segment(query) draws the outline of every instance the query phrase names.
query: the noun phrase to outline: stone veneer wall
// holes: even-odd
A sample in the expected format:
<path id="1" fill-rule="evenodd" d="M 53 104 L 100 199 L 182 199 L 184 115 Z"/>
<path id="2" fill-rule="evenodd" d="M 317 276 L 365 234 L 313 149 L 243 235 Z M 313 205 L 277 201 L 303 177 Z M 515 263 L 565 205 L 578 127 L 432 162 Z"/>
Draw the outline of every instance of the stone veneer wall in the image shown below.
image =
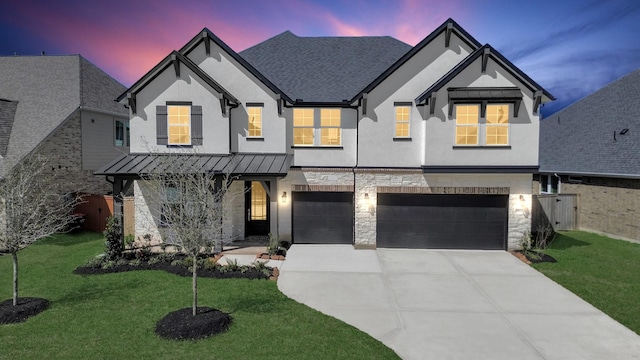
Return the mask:
<path id="1" fill-rule="evenodd" d="M 51 161 L 52 169 L 64 184 L 62 186 L 65 192 L 82 192 L 96 194 L 106 194 L 112 191 L 112 185 L 105 180 L 104 176 L 95 176 L 91 170 L 83 170 L 82 165 L 82 153 L 80 112 L 76 112 L 68 120 L 37 148 L 35 153 L 51 157 Z"/>
<path id="2" fill-rule="evenodd" d="M 151 235 L 152 239 L 152 244 L 157 244 L 162 242 L 162 237 L 160 233 L 156 219 L 154 219 L 154 214 L 157 214 L 160 204 L 152 195 L 148 185 L 143 181 L 138 180 L 134 182 L 135 227 L 135 235 L 137 239 L 147 234 Z M 229 188 L 229 195 L 225 200 L 226 211 L 230 214 L 230 218 L 225 221 L 223 231 L 225 242 L 244 238 L 244 187 L 242 181 L 234 181 Z"/>
<path id="3" fill-rule="evenodd" d="M 580 229 L 603 233 L 636 241 L 640 241 L 640 179 L 597 178 L 589 176 L 588 183 L 579 184 L 563 183 L 561 189 L 562 193 L 573 194 L 579 194 L 578 207 L 578 225 Z"/>
<path id="4" fill-rule="evenodd" d="M 279 182 L 279 190 L 287 191 L 304 189 L 308 191 L 345 191 L 355 188 L 355 246 L 359 248 L 376 248 L 376 205 L 378 192 L 440 193 L 491 194 L 509 194 L 508 249 L 519 248 L 524 233 L 531 229 L 532 176 L 527 174 L 424 174 L 419 170 L 392 170 L 388 169 L 372 170 L 356 170 L 354 187 L 354 174 L 351 170 L 337 169 L 303 169 L 291 171 L 287 177 Z M 291 239 L 291 210 L 290 201 L 286 204 L 279 204 L 279 226 L 281 239 Z M 369 200 L 365 201 L 365 192 Z"/>

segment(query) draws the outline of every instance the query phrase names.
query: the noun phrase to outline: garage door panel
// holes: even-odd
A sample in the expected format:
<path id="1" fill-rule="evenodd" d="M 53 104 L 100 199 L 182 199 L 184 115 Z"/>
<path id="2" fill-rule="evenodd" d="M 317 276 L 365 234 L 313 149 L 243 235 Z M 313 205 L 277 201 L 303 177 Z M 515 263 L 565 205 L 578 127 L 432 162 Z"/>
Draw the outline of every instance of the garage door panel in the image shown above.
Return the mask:
<path id="1" fill-rule="evenodd" d="M 293 239 L 294 243 L 333 244 L 351 244 L 353 237 L 353 194 L 340 192 L 295 192 L 293 196 L 292 214 L 293 232 Z"/>
<path id="2" fill-rule="evenodd" d="M 425 195 L 403 194 L 378 194 L 377 223 L 377 247 L 460 249 L 505 249 L 508 196 L 470 195 Z"/>

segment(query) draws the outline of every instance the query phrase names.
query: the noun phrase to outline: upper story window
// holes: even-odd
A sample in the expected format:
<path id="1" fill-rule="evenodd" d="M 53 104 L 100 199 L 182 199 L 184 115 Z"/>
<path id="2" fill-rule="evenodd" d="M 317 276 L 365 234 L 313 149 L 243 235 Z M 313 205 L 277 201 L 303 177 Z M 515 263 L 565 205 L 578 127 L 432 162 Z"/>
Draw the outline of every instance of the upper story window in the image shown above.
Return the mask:
<path id="1" fill-rule="evenodd" d="M 181 146 L 186 146 L 203 145 L 203 110 L 201 105 L 194 105 L 190 102 L 181 102 L 167 102 L 166 105 L 156 105 L 156 145 Z"/>
<path id="2" fill-rule="evenodd" d="M 455 104 L 456 111 L 455 138 L 455 145 L 498 146 L 509 144 L 509 105 L 505 104 L 487 104 L 485 117 L 481 119 L 480 104 Z"/>
<path id="3" fill-rule="evenodd" d="M 456 105 L 456 112 L 455 145 L 478 145 L 479 125 L 479 105 Z"/>
<path id="4" fill-rule="evenodd" d="M 505 104 L 500 104 L 498 105 L 487 105 L 486 112 L 486 130 L 485 141 L 486 145 L 508 145 L 509 127 L 509 106 Z"/>
<path id="5" fill-rule="evenodd" d="M 115 128 L 114 145 L 117 147 L 130 147 L 130 131 L 129 120 L 119 119 L 115 119 Z"/>
<path id="6" fill-rule="evenodd" d="M 395 105 L 395 137 L 400 138 L 408 138 L 410 135 L 410 114 L 411 104 L 397 103 Z"/>
<path id="7" fill-rule="evenodd" d="M 168 105 L 167 110 L 168 116 L 167 120 L 168 130 L 168 145 L 191 145 L 191 106 L 187 105 Z"/>
<path id="8" fill-rule="evenodd" d="M 248 120 L 248 137 L 263 137 L 262 128 L 262 106 L 249 105 L 247 106 Z"/>
<path id="9" fill-rule="evenodd" d="M 300 108 L 302 109 L 294 109 L 293 114 L 293 127 L 294 145 L 303 145 L 314 146 L 314 109 Z"/>
<path id="10" fill-rule="evenodd" d="M 337 108 L 316 109 L 310 108 L 297 108 L 293 110 L 293 142 L 294 146 L 340 146 L 342 138 L 341 117 L 341 109 Z"/>
<path id="11" fill-rule="evenodd" d="M 321 146 L 336 146 L 341 145 L 341 109 L 321 109 L 321 122 L 320 126 L 321 136 Z"/>

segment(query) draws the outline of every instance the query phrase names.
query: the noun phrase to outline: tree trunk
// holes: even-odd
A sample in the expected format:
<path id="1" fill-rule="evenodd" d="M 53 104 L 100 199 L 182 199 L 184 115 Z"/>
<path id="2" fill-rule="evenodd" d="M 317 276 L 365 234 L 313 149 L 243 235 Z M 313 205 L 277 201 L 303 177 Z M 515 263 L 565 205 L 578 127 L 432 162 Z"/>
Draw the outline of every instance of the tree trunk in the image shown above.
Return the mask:
<path id="1" fill-rule="evenodd" d="M 18 292 L 18 263 L 17 252 L 12 252 L 11 255 L 12 255 L 13 263 L 13 306 L 17 306 Z"/>
<path id="2" fill-rule="evenodd" d="M 193 298 L 193 302 L 192 315 L 196 317 L 197 305 L 197 255 L 193 256 L 192 277 Z"/>

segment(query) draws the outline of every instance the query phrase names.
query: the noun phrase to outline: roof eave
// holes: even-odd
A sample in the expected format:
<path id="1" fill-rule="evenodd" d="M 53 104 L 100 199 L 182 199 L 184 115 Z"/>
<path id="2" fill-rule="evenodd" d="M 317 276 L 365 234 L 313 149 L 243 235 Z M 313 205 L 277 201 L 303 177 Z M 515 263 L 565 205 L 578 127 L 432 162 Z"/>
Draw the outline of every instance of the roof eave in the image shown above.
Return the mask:
<path id="1" fill-rule="evenodd" d="M 375 88 L 389 76 L 435 39 L 443 32 L 447 30 L 447 28 L 451 23 L 452 29 L 461 39 L 471 47 L 476 49 L 481 47 L 482 45 L 451 18 L 449 18 L 441 25 L 406 53 L 379 76 L 369 84 L 365 88 L 352 98 L 350 102 L 353 103 L 359 100 L 364 94 L 369 92 Z"/>
<path id="2" fill-rule="evenodd" d="M 496 59 L 500 61 L 502 66 L 528 88 L 533 92 L 538 91 L 542 91 L 543 97 L 543 103 L 555 100 L 553 96 L 523 72 L 496 50 L 488 44 L 486 44 L 469 55 L 437 81 L 418 96 L 415 99 L 416 104 L 424 104 L 433 92 L 437 92 L 441 89 L 485 53 L 485 49 L 488 49 L 488 56 L 493 56 L 495 61 Z"/>
<path id="3" fill-rule="evenodd" d="M 292 103 L 293 100 L 243 58 L 223 41 L 207 28 L 205 27 L 199 34 L 194 37 L 178 51 L 186 57 L 192 51 L 201 43 L 205 41 L 205 39 L 210 39 L 221 48 L 235 60 L 248 70 L 254 76 L 276 94 L 280 95 L 284 100 Z"/>

